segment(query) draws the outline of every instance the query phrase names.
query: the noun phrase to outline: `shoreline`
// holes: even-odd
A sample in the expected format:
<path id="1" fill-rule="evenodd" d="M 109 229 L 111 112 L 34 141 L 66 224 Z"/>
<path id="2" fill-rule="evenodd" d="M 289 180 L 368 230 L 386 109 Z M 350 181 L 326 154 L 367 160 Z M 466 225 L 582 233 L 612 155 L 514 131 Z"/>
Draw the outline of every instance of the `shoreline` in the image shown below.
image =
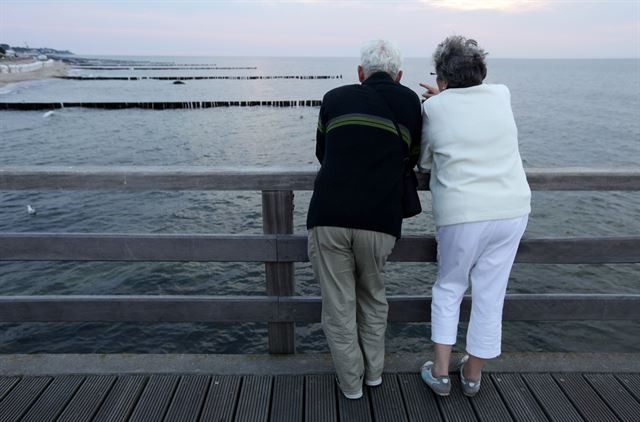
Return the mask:
<path id="1" fill-rule="evenodd" d="M 27 81 L 48 79 L 57 76 L 66 76 L 71 66 L 61 61 L 56 60 L 53 65 L 28 72 L 8 73 L 0 73 L 0 88 L 4 87 L 9 84 Z"/>

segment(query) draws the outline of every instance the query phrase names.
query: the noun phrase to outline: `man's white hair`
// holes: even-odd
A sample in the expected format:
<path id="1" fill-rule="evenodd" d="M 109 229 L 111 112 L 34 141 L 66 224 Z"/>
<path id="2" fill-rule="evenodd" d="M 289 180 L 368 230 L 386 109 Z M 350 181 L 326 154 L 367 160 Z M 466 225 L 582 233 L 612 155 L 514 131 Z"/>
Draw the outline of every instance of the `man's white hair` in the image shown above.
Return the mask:
<path id="1" fill-rule="evenodd" d="M 365 43 L 361 49 L 361 64 L 366 79 L 375 72 L 385 72 L 395 79 L 400 69 L 402 59 L 400 51 L 395 43 L 385 40 L 373 40 Z"/>

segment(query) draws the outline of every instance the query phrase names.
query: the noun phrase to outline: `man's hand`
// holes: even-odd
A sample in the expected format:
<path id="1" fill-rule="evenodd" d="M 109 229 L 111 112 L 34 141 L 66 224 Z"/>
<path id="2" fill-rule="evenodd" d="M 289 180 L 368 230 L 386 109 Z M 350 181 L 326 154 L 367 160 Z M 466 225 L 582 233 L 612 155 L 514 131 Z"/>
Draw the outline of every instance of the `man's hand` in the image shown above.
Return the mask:
<path id="1" fill-rule="evenodd" d="M 426 91 L 421 95 L 426 99 L 428 99 L 440 93 L 439 89 L 438 88 L 425 83 L 419 83 L 420 86 L 426 89 Z"/>

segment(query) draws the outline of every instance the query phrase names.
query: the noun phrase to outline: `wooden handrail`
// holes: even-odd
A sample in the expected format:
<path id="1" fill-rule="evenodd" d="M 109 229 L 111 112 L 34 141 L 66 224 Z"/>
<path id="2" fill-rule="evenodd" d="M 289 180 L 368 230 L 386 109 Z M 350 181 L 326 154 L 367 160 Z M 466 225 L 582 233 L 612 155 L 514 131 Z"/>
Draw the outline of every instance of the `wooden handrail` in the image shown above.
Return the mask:
<path id="1" fill-rule="evenodd" d="M 0 190 L 58 189 L 73 190 L 130 190 L 134 191 L 147 190 L 233 190 L 237 191 L 286 190 L 312 190 L 317 168 L 312 166 L 300 167 L 272 167 L 268 168 L 246 167 L 223 168 L 217 167 L 185 167 L 179 166 L 157 167 L 98 167 L 90 166 L 68 167 L 28 166 L 24 167 L 6 166 L 0 168 Z M 640 168 L 617 169 L 555 168 L 529 168 L 525 170 L 532 190 L 545 191 L 588 191 L 592 190 L 605 191 L 631 191 L 640 190 Z M 419 189 L 428 190 L 428 174 L 419 174 Z"/>
<path id="2" fill-rule="evenodd" d="M 226 322 L 237 321 L 260 321 L 269 323 L 269 350 L 273 353 L 293 353 L 295 349 L 294 322 L 319 322 L 320 298 L 295 296 L 293 263 L 307 261 L 306 236 L 292 234 L 293 190 L 312 190 L 317 167 L 282 168 L 139 167 L 0 167 L 0 190 L 76 190 L 163 191 L 189 190 L 262 191 L 264 235 L 118 234 L 0 233 L 0 260 L 163 261 L 265 262 L 266 296 L 0 296 L 0 322 L 50 321 Z M 503 319 L 515 321 L 544 320 L 640 320 L 640 295 L 604 295 L 545 294 L 541 295 L 507 295 Z M 640 236 L 605 237 L 523 239 L 515 261 L 523 263 L 640 263 Z M 640 191 L 640 168 L 612 169 L 557 168 L 553 169 L 525 169 L 531 189 L 545 191 Z M 398 241 L 390 260 L 404 262 L 433 262 L 436 258 L 436 242 L 432 236 L 407 236 Z M 393 296 L 389 298 L 390 305 L 389 320 L 397 322 L 429 321 L 430 296 Z M 419 174 L 420 190 L 428 189 L 429 174 Z M 469 297 L 463 301 L 462 317 L 467 318 L 469 310 Z"/>
<path id="3" fill-rule="evenodd" d="M 249 262 L 262 262 L 288 264 L 307 261 L 307 235 L 272 234 L 250 235 L 155 234 L 35 233 L 0 233 L 0 261 L 118 261 Z M 604 263 L 640 263 L 640 235 L 632 236 L 545 238 L 523 238 L 516 259 L 517 263 L 574 264 L 585 263 L 591 264 Z M 398 241 L 389 260 L 397 262 L 436 262 L 436 242 L 434 236 L 405 236 Z"/>
<path id="4" fill-rule="evenodd" d="M 288 323 L 292 321 L 310 323 L 320 322 L 321 298 L 316 296 L 134 296 L 121 295 L 101 296 L 66 296 L 48 295 L 44 296 L 0 296 L 0 322 L 232 322 L 255 322 Z M 567 321 L 590 320 L 640 320 L 640 295 L 598 294 L 515 294 L 505 296 L 504 321 Z M 404 296 L 388 296 L 389 308 L 389 322 L 430 322 L 430 296 Z M 464 320 L 468 320 L 471 302 L 468 296 L 463 299 L 461 315 Z"/>

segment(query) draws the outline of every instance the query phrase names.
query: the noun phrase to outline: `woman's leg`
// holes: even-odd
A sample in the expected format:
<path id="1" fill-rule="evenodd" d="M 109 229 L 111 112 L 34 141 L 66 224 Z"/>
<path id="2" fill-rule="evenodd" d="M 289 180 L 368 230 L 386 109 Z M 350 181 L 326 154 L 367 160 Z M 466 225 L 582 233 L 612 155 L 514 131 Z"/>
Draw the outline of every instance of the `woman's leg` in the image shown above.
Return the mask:
<path id="1" fill-rule="evenodd" d="M 451 347 L 456 342 L 461 302 L 468 285 L 470 271 L 476 261 L 478 253 L 483 248 L 484 238 L 483 233 L 486 227 L 486 222 L 466 223 L 439 227 L 437 231 L 438 253 L 438 276 L 432 290 L 431 321 L 432 333 L 431 339 L 435 344 L 436 357 L 433 372 L 435 376 L 447 375 L 448 371 Z"/>
<path id="2" fill-rule="evenodd" d="M 485 360 L 497 357 L 501 352 L 501 336 L 503 304 L 510 272 L 522 236 L 525 230 L 527 222 L 527 216 L 519 218 L 493 221 L 487 233 L 487 243 L 471 272 L 472 294 L 472 308 L 470 322 L 467 337 L 467 352 L 473 357 L 465 367 L 465 374 L 474 379 L 479 375 Z"/>
<path id="3" fill-rule="evenodd" d="M 463 374 L 465 379 L 472 381 L 479 381 L 481 377 L 482 370 L 487 360 L 471 355 L 470 354 L 467 361 L 464 365 L 462 370 L 465 372 Z"/>
<path id="4" fill-rule="evenodd" d="M 437 377 L 443 376 L 447 376 L 449 371 L 448 371 L 452 347 L 453 346 L 449 345 L 434 343 L 435 356 L 434 365 L 432 372 L 433 375 Z"/>

